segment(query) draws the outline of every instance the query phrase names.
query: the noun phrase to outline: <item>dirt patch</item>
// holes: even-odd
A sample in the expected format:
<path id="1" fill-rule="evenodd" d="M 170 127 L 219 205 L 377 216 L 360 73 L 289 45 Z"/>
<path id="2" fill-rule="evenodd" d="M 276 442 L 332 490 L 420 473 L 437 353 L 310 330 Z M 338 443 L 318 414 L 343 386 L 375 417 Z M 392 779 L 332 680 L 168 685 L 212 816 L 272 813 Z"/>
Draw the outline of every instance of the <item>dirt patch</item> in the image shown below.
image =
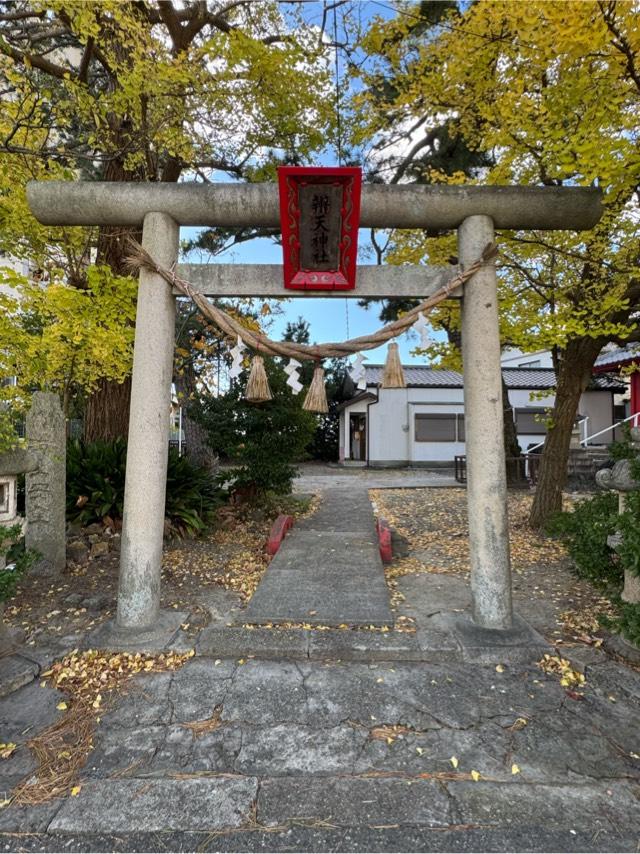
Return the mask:
<path id="1" fill-rule="evenodd" d="M 509 492 L 508 503 L 514 598 L 521 611 L 525 603 L 543 613 L 545 634 L 557 642 L 571 643 L 576 642 L 600 644 L 599 632 L 593 620 L 586 631 L 581 615 L 611 612 L 611 603 L 589 582 L 579 579 L 572 570 L 572 564 L 562 543 L 529 528 L 527 521 L 533 495 L 519 491 Z M 408 541 L 408 554 L 393 561 L 385 571 L 392 590 L 394 580 L 405 575 L 422 573 L 451 574 L 467 579 L 470 572 L 466 492 L 459 489 L 423 489 L 371 490 L 370 494 L 377 513 L 385 518 Z M 566 496 L 566 507 L 571 507 L 572 497 Z"/>
<path id="2" fill-rule="evenodd" d="M 215 526 L 202 537 L 168 542 L 164 547 L 161 587 L 161 607 L 183 610 L 192 614 L 189 629 L 195 631 L 208 623 L 209 612 L 199 604 L 202 588 L 220 586 L 237 593 L 242 600 L 248 600 L 255 590 L 271 559 L 265 548 L 271 525 L 280 512 L 291 512 L 299 518 L 316 505 L 312 502 L 298 498 L 286 498 L 266 508 L 226 507 L 219 514 Z M 6 622 L 25 631 L 27 645 L 33 646 L 48 640 L 86 632 L 115 614 L 119 571 L 119 537 L 115 536 L 109 543 L 109 551 L 95 556 L 89 551 L 80 562 L 69 561 L 66 570 L 55 580 L 31 574 L 20 585 L 14 598 L 6 604 L 5 615 Z M 77 542 L 80 535 L 76 530 L 68 541 Z"/>

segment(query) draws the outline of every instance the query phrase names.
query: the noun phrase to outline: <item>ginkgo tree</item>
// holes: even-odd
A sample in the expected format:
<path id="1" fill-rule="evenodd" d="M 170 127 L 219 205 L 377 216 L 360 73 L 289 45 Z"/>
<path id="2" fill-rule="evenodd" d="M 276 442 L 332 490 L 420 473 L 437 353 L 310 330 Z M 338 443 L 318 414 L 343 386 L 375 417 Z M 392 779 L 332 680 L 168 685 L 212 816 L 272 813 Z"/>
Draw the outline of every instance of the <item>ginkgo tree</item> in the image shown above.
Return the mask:
<path id="1" fill-rule="evenodd" d="M 15 381 L 0 388 L 0 400 L 9 405 L 13 415 L 23 412 L 28 406 L 32 392 L 38 390 L 55 392 L 60 395 L 65 416 L 70 417 L 87 395 L 92 393 L 98 382 L 104 379 L 121 382 L 131 370 L 137 281 L 127 277 L 114 277 L 108 267 L 91 266 L 86 272 L 86 287 L 82 289 L 70 287 L 63 281 L 54 279 L 46 285 L 26 278 L 9 269 L 0 270 L 0 280 L 4 288 L 0 295 L 0 374 Z"/>
<path id="2" fill-rule="evenodd" d="M 219 2 L 212 0 L 158 0 L 79 2 L 72 0 L 0 0 L 0 82 L 3 110 L 0 119 L 0 168 L 19 176 L 3 198 L 4 215 L 15 229 L 24 215 L 27 236 L 32 230 L 24 199 L 25 178 L 67 175 L 109 181 L 177 181 L 184 176 L 209 181 L 221 172 L 245 180 L 261 180 L 270 175 L 279 157 L 304 159 L 326 144 L 332 133 L 333 105 L 327 93 L 326 47 L 317 29 L 306 25 L 293 4 L 286 15 L 276 0 Z M 97 235 L 82 233 L 73 252 L 80 258 L 79 272 L 90 259 L 109 266 L 117 277 L 125 272 L 128 230 L 103 226 Z M 121 434 L 127 423 L 128 385 L 104 379 L 90 399 L 88 424 L 101 425 L 103 437 Z M 88 241 L 88 252 L 82 253 L 83 240 Z"/>
<path id="3" fill-rule="evenodd" d="M 551 348 L 557 367 L 557 387 L 530 522 L 540 527 L 561 504 L 571 435 L 581 395 L 589 383 L 593 365 L 603 345 L 612 340 L 625 341 L 636 334 L 636 315 L 640 308 L 640 278 L 638 274 L 638 188 L 640 184 L 640 21 L 634 4 L 614 2 L 534 2 L 519 4 L 498 0 L 450 8 L 423 38 L 415 31 L 422 4 L 398 4 L 396 18 L 375 22 L 362 44 L 371 57 L 363 88 L 357 96 L 361 140 L 373 137 L 401 166 L 410 147 L 417 154 L 429 145 L 429 129 L 446 121 L 449 135 L 460 137 L 470 149 L 490 153 L 490 162 L 477 175 L 482 183 L 598 186 L 603 190 L 604 216 L 591 233 L 500 233 L 501 255 L 501 325 L 504 344 L 525 348 Z M 443 260 L 456 252 L 450 237 L 430 240 L 424 233 L 395 234 L 391 256 L 394 261 Z M 447 174 L 427 163 L 419 177 L 428 182 L 465 180 L 464 174 Z M 456 326 L 456 313 L 447 307 L 440 323 Z M 403 149 L 387 144 L 394 136 L 406 140 Z"/>

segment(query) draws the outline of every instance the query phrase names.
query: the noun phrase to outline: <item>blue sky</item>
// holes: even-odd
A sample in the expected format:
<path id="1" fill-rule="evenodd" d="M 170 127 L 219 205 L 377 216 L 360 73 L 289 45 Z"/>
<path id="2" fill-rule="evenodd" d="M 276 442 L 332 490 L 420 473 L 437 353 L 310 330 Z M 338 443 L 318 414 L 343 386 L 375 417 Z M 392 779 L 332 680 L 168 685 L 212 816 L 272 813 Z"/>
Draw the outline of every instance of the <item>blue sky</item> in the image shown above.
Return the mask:
<path id="1" fill-rule="evenodd" d="M 300 315 L 310 323 L 311 339 L 314 344 L 356 337 L 376 330 L 381 326 L 376 305 L 368 310 L 357 306 L 357 279 L 354 298 L 315 298 L 291 299 L 281 304 L 282 313 L 274 318 L 268 334 L 275 339 L 280 338 L 288 321 L 295 321 Z M 262 238 L 243 244 L 212 259 L 214 263 L 225 263 L 282 264 L 282 248 L 271 240 Z M 350 4 L 340 8 L 344 10 L 355 9 L 364 26 L 375 16 L 392 17 L 394 13 L 388 4 L 376 2 L 360 2 L 354 7 Z M 417 344 L 417 335 L 410 333 L 399 337 L 398 342 L 403 362 L 409 364 L 424 362 L 424 358 L 417 358 L 411 355 L 411 351 Z M 303 7 L 306 21 L 319 24 L 322 15 L 322 2 L 309 2 Z M 317 158 L 316 165 L 339 165 L 336 152 L 328 149 Z M 365 256 L 369 240 L 369 232 L 361 230 L 359 237 L 360 259 L 366 263 L 373 263 Z M 387 346 L 366 352 L 367 360 L 372 364 L 384 362 Z M 193 239 L 200 230 L 195 228 L 182 228 L 181 239 Z M 338 10 L 338 33 L 341 29 L 340 15 L 344 13 Z M 339 75 L 343 73 L 342 62 L 339 62 Z M 219 180 L 230 181 L 228 177 L 220 175 Z M 333 20 L 331 16 L 329 22 L 332 27 Z"/>
<path id="2" fill-rule="evenodd" d="M 295 321 L 300 315 L 310 323 L 311 338 L 313 343 L 348 339 L 373 332 L 382 325 L 375 306 L 368 310 L 357 306 L 357 280 L 354 298 L 294 298 L 280 303 L 283 313 L 274 317 L 269 333 L 270 337 L 277 339 L 281 337 L 288 321 Z M 265 238 L 253 240 L 210 260 L 215 263 L 282 264 L 282 250 L 280 246 Z M 409 364 L 424 362 L 424 358 L 415 358 L 410 352 L 417 344 L 417 337 L 414 333 L 397 338 L 403 362 Z M 386 354 L 386 346 L 367 351 L 366 355 L 369 363 L 374 364 L 384 362 Z M 182 228 L 181 239 L 194 237 L 199 230 L 195 228 Z M 367 232 L 360 231 L 360 246 L 364 243 L 368 236 Z"/>

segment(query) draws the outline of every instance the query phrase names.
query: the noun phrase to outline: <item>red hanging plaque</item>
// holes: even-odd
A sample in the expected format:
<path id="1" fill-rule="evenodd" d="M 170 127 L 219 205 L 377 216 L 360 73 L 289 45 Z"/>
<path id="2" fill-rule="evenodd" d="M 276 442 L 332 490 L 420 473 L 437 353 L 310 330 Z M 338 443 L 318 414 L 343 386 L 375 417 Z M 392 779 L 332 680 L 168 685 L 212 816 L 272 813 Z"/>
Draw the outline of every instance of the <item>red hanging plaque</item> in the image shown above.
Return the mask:
<path id="1" fill-rule="evenodd" d="M 322 167 L 280 167 L 278 171 L 280 208 L 284 269 L 284 287 L 290 289 L 335 290 L 349 290 L 355 287 L 357 244 L 360 211 L 361 171 L 359 167 L 326 168 Z"/>

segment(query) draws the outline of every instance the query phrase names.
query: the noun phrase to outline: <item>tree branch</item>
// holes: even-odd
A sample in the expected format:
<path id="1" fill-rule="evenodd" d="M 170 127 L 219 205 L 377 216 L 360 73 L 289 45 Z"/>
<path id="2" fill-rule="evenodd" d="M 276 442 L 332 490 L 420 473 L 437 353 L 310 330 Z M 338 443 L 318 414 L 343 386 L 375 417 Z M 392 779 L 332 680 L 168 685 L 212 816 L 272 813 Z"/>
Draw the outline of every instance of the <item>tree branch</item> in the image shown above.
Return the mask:
<path id="1" fill-rule="evenodd" d="M 4 38 L 0 37 L 0 52 L 11 59 L 19 65 L 36 68 L 58 79 L 65 79 L 65 75 L 71 73 L 69 70 L 44 58 L 34 54 L 30 54 L 20 51 L 8 44 Z"/>

